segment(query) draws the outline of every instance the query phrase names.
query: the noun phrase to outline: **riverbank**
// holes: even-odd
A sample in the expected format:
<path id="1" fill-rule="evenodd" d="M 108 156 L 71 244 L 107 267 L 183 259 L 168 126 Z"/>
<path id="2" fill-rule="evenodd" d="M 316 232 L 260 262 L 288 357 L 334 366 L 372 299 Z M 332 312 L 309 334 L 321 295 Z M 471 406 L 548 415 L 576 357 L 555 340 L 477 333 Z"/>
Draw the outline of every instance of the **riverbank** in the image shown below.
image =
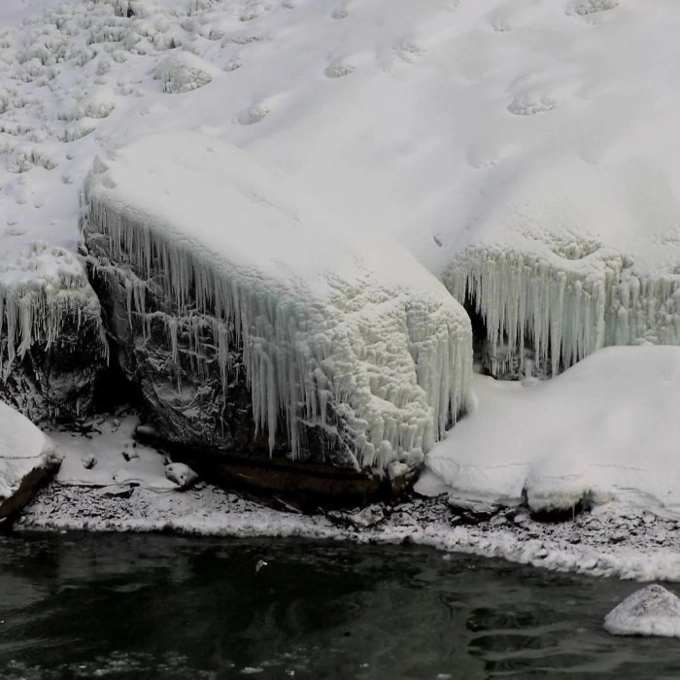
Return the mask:
<path id="1" fill-rule="evenodd" d="M 57 482 L 40 491 L 15 527 L 19 531 L 168 532 L 192 535 L 235 537 L 294 537 L 346 540 L 362 544 L 386 544 L 413 543 L 450 551 L 502 558 L 514 562 L 547 569 L 646 581 L 657 580 L 680 581 L 680 522 L 619 503 L 611 503 L 562 523 L 545 523 L 534 520 L 522 509 L 506 508 L 489 518 L 473 524 L 463 524 L 460 513 L 449 505 L 444 497 L 427 499 L 418 497 L 394 507 L 375 505 L 355 514 L 335 512 L 313 516 L 278 511 L 204 483 L 184 492 L 125 484 L 95 488 Z"/>

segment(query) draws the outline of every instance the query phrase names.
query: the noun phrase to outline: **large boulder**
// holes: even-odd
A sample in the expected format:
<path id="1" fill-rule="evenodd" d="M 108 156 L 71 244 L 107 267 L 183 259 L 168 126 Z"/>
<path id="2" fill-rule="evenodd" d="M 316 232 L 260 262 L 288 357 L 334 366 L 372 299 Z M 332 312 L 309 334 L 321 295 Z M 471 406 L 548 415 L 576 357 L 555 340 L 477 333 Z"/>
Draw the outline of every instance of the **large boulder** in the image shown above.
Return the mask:
<path id="1" fill-rule="evenodd" d="M 138 387 L 161 439 L 181 451 L 200 450 L 199 459 L 211 456 L 272 469 L 274 459 L 288 471 L 304 462 L 303 480 L 317 466 L 369 479 L 403 477 L 419 467 L 426 452 L 467 404 L 471 370 L 471 332 L 468 316 L 442 285 L 396 243 L 361 235 L 334 221 L 280 174 L 264 166 L 234 147 L 207 136 L 186 133 L 147 138 L 118 152 L 117 158 L 97 163 L 85 187 L 82 230 L 91 265 L 92 281 L 102 300 L 108 329 L 115 343 L 113 352 L 128 379 Z"/>

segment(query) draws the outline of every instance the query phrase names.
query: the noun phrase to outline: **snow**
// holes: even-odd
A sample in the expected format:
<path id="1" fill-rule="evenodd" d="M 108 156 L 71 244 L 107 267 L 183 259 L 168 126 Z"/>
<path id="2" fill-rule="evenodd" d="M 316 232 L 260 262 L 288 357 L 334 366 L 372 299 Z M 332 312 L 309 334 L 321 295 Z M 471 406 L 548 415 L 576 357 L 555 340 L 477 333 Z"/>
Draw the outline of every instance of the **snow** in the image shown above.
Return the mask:
<path id="1" fill-rule="evenodd" d="M 674 513 L 680 512 L 680 473 L 677 466 L 677 443 L 680 439 L 680 424 L 676 416 L 680 407 L 680 347 L 639 346 L 603 348 L 554 379 L 545 382 L 511 383 L 475 375 L 474 387 L 477 403 L 471 415 L 461 420 L 429 454 L 426 465 L 454 493 L 512 503 L 521 502 L 523 492 L 532 511 L 571 510 L 580 502 L 599 503 L 615 499 Z M 432 494 L 443 487 L 427 488 L 438 481 L 426 478 L 416 487 Z"/>
<path id="2" fill-rule="evenodd" d="M 181 316 L 204 314 L 213 319 L 221 371 L 226 389 L 229 330 L 235 324 L 237 338 L 242 338 L 255 422 L 274 445 L 278 415 L 284 415 L 294 457 L 298 455 L 298 420 L 331 427 L 330 407 L 349 424 L 352 455 L 358 468 L 370 467 L 381 473 L 394 463 L 416 466 L 468 401 L 471 372 L 471 328 L 465 311 L 403 247 L 387 238 L 358 233 L 327 214 L 283 175 L 268 168 L 233 146 L 199 133 L 151 135 L 118 151 L 115 158 L 97 162 L 86 184 L 84 231 L 110 237 L 110 258 L 116 263 L 131 262 L 139 279 L 128 300 L 128 314 L 145 314 L 145 286 L 155 267 L 166 274 L 165 288 Z M 169 345 L 176 347 L 177 324 L 165 316 Z M 198 356 L 208 356 L 206 348 L 196 346 Z"/>
<path id="3" fill-rule="evenodd" d="M 658 584 L 653 584 L 635 592 L 628 597 L 605 617 L 604 626 L 607 631 L 616 635 L 636 635 L 674 637 L 680 637 L 680 599 L 674 594 Z"/>
<path id="4" fill-rule="evenodd" d="M 48 434 L 62 458 L 62 463 L 56 477 L 57 483 L 74 487 L 96 487 L 121 488 L 134 484 L 160 491 L 167 491 L 177 488 L 177 484 L 166 478 L 165 458 L 155 450 L 137 443 L 133 438 L 140 419 L 135 414 L 122 414 L 118 417 L 100 417 L 88 424 L 86 436 L 75 432 L 55 430 Z"/>
<path id="5" fill-rule="evenodd" d="M 34 469 L 42 467 L 56 458 L 54 443 L 26 418 L 9 406 L 0 401 L 0 430 L 2 434 L 0 441 L 0 501 L 9 498 L 17 491 L 24 477 Z"/>

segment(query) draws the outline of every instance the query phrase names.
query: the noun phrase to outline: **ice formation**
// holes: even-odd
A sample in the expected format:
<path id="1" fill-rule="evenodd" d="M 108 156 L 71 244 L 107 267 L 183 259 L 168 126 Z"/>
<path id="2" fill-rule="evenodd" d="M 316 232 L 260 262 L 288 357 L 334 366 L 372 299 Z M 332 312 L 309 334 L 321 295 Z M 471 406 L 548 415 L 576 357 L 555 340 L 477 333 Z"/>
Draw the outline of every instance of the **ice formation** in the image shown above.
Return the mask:
<path id="1" fill-rule="evenodd" d="M 471 334 L 468 316 L 442 285 L 395 242 L 357 233 L 328 216 L 292 183 L 232 146 L 197 132 L 150 136 L 125 148 L 104 165 L 99 161 L 86 185 L 83 224 L 86 239 L 103 233 L 112 262 L 133 269 L 137 283 L 128 291 L 128 314 L 145 315 L 145 287 L 153 268 L 166 275 L 164 288 L 181 316 L 212 319 L 222 377 L 226 381 L 231 328 L 242 347 L 256 425 L 274 443 L 278 418 L 283 417 L 294 457 L 299 451 L 299 420 L 333 428 L 331 413 L 347 424 L 352 434 L 350 450 L 357 466 L 390 471 L 395 464 L 417 464 L 468 401 L 471 369 Z M 177 347 L 176 326 L 172 316 L 164 316 L 170 346 Z"/>
<path id="2" fill-rule="evenodd" d="M 75 320 L 77 330 L 82 321 L 100 318 L 99 301 L 89 284 L 84 268 L 76 256 L 64 249 L 41 242 L 35 242 L 27 249 L 19 253 L 16 259 L 3 262 L 0 268 L 0 362 L 2 368 L 1 377 L 4 381 L 20 359 L 37 343 L 46 351 L 57 339 L 66 320 Z M 107 344 L 102 337 L 101 350 L 106 353 Z"/>
<path id="3" fill-rule="evenodd" d="M 604 626 L 607 631 L 615 635 L 633 635 L 675 637 L 680 637 L 680 599 L 661 585 L 651 584 L 633 593 L 622 602 L 605 617 Z"/>
<path id="4" fill-rule="evenodd" d="M 534 170 L 511 183 L 504 199 L 486 209 L 486 214 L 467 238 L 469 244 L 454 255 L 441 276 L 456 299 L 472 302 L 485 322 L 487 335 L 502 372 L 513 357 L 523 361 L 525 346 L 532 346 L 537 364 L 555 374 L 604 346 L 646 343 L 680 345 L 680 253 L 677 226 L 680 215 L 680 202 L 661 190 L 654 217 L 645 214 L 650 198 L 643 169 L 632 171 L 626 185 L 578 158 L 542 161 Z"/>

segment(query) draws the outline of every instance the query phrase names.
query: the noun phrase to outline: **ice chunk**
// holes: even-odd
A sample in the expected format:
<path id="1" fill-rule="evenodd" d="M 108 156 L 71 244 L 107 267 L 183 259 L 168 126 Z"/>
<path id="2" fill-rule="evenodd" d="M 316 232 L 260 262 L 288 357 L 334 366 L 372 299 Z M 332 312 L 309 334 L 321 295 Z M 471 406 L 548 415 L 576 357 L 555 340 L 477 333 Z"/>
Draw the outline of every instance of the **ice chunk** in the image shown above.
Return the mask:
<path id="1" fill-rule="evenodd" d="M 299 451 L 299 421 L 330 428 L 339 417 L 350 432 L 350 452 L 358 466 L 384 471 L 393 461 L 415 466 L 468 402 L 471 371 L 471 328 L 465 311 L 409 253 L 388 238 L 361 234 L 330 217 L 285 177 L 232 146 L 198 133 L 178 133 L 148 137 L 120 151 L 117 157 L 94 169 L 87 183 L 82 227 L 87 241 L 105 238 L 110 259 L 134 270 L 137 283 L 128 298 L 128 314 L 145 315 L 145 290 L 153 269 L 164 275 L 163 287 L 183 317 L 198 314 L 214 319 L 217 354 L 226 381 L 229 334 L 223 330 L 234 326 L 243 354 L 257 428 L 267 432 L 272 448 L 279 418 L 284 421 L 294 457 Z M 166 331 L 173 347 L 177 324 L 165 314 Z"/>
<path id="2" fill-rule="evenodd" d="M 605 617 L 604 626 L 607 631 L 615 635 L 636 635 L 651 636 L 680 637 L 680 600 L 677 596 L 658 584 L 651 584 L 637 591 L 628 597 L 615 608 Z"/>

